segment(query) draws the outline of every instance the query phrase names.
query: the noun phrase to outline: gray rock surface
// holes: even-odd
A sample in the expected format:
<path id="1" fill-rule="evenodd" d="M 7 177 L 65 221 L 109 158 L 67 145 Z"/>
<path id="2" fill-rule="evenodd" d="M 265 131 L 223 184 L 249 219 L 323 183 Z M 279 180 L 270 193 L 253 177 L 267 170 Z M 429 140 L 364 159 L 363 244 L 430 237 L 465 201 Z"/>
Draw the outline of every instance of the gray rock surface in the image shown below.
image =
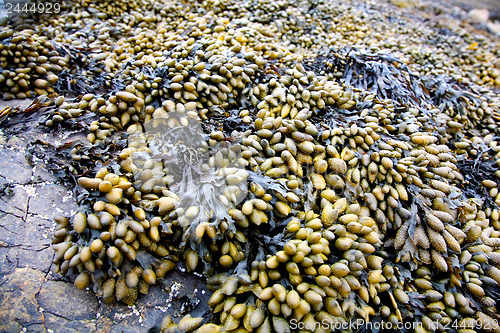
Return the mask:
<path id="1" fill-rule="evenodd" d="M 488 9 L 480 8 L 476 8 L 469 11 L 468 15 L 474 23 L 481 23 L 486 24 L 484 23 L 488 22 L 489 16 L 489 11 Z"/>
<path id="2" fill-rule="evenodd" d="M 208 310 L 206 303 L 210 293 L 205 290 L 203 281 L 197 277 L 176 271 L 169 274 L 159 285 L 151 287 L 149 294 L 141 296 L 135 305 L 131 307 L 121 304 L 106 304 L 101 302 L 91 290 L 79 290 L 69 281 L 52 272 L 52 261 L 54 253 L 51 247 L 51 239 L 55 226 L 54 217 L 63 214 L 70 215 L 78 206 L 71 191 L 57 181 L 56 177 L 46 170 L 42 160 L 35 166 L 29 165 L 26 159 L 27 147 L 36 137 L 55 141 L 55 136 L 42 134 L 34 128 L 11 137 L 0 129 L 0 332 L 146 332 L 153 327 L 158 326 L 165 315 L 170 313 L 176 321 L 188 309 L 193 316 L 202 315 Z M 15 104 L 23 106 L 29 105 L 30 101 Z"/>

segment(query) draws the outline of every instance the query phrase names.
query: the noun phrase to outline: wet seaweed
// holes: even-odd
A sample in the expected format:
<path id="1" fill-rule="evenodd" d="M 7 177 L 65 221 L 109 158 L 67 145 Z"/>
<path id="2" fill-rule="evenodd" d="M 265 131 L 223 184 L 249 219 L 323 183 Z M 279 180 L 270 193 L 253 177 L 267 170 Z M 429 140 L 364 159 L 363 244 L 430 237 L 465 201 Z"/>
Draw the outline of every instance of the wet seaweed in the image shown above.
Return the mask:
<path id="1" fill-rule="evenodd" d="M 30 165 L 34 166 L 43 163 L 46 170 L 52 172 L 61 183 L 67 187 L 72 189 L 78 203 L 90 205 L 89 196 L 89 192 L 80 186 L 76 186 L 78 178 L 95 171 L 103 166 L 111 167 L 115 172 L 119 172 L 119 167 L 115 161 L 118 153 L 125 147 L 126 141 L 123 134 L 114 138 L 109 138 L 104 142 L 94 145 L 88 142 L 79 140 L 67 142 L 59 145 L 53 144 L 39 139 L 29 143 L 26 149 L 26 159 Z M 81 156 L 88 157 L 77 161 L 73 160 L 75 152 Z"/>
<path id="2" fill-rule="evenodd" d="M 487 179 L 495 181 L 498 184 L 500 184 L 500 179 L 494 174 L 498 169 L 498 167 L 493 159 L 482 160 L 481 158 L 474 159 L 459 159 L 457 162 L 457 166 L 464 178 L 464 182 L 462 182 L 463 191 L 466 196 L 470 198 L 478 198 L 485 199 L 485 207 L 498 208 L 498 206 L 493 198 L 489 195 L 488 190 L 481 182 L 482 180 Z"/>
<path id="3" fill-rule="evenodd" d="M 429 76 L 421 76 L 411 71 L 409 67 L 393 55 L 385 53 L 372 54 L 352 48 L 345 48 L 338 50 L 332 49 L 303 64 L 307 70 L 311 70 L 318 74 L 331 74 L 347 87 L 372 93 L 380 100 L 392 100 L 397 116 L 404 120 L 404 113 L 409 108 L 417 108 L 423 115 L 429 117 L 429 125 L 438 126 L 433 117 L 430 110 L 433 105 L 453 118 L 457 116 L 466 118 L 471 109 L 477 109 L 482 103 L 477 91 L 479 88 L 472 84 L 460 83 L 447 75 Z M 344 125 L 350 122 L 358 122 L 362 120 L 355 117 L 355 112 L 371 107 L 370 102 L 366 102 L 362 105 L 357 105 L 354 109 L 347 112 L 338 108 L 329 107 L 320 115 L 322 119 L 328 119 L 329 123 Z M 487 125 L 478 120 L 472 119 L 473 124 L 479 129 L 486 127 Z"/>
<path id="4" fill-rule="evenodd" d="M 22 110 L 17 109 L 9 111 L 11 112 L 4 117 L 0 117 L 0 128 L 3 132 L 3 135 L 7 138 L 27 132 L 35 128 L 38 124 L 40 119 L 44 117 L 48 110 L 46 106 L 49 104 L 38 100 L 34 100 L 29 106 Z"/>
<path id="5" fill-rule="evenodd" d="M 422 101 L 428 100 L 428 93 L 426 88 L 417 75 L 412 73 L 409 68 L 393 55 L 385 53 L 373 54 L 366 53 L 350 48 L 345 48 L 338 50 L 330 50 L 328 53 L 321 55 L 311 63 L 304 64 L 305 67 L 316 72 L 335 73 L 340 77 L 340 81 L 347 86 L 372 92 L 380 99 L 391 99 L 399 102 L 402 104 L 420 106 Z"/>
<path id="6" fill-rule="evenodd" d="M 107 81 L 105 75 L 97 75 L 91 80 L 83 74 L 83 69 L 79 68 L 73 71 L 65 70 L 59 74 L 59 79 L 56 85 L 57 91 L 64 91 L 67 96 L 71 97 L 75 97 L 82 94 L 91 93 L 103 94 L 110 90 L 110 88 L 106 88 L 106 83 Z"/>

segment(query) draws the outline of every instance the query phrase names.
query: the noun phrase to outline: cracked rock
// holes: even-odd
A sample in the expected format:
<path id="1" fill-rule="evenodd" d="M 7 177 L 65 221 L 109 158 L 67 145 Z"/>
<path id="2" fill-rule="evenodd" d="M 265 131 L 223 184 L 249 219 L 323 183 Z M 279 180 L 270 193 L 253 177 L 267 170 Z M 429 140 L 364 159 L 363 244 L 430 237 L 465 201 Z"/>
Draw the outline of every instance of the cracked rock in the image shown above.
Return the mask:
<path id="1" fill-rule="evenodd" d="M 3 276 L 0 295 L 0 332 L 10 332 L 19 331 L 20 326 L 25 326 L 31 324 L 43 324 L 43 315 L 38 310 L 38 304 L 35 295 L 41 287 L 45 277 L 45 273 L 29 268 L 17 268 L 11 273 Z"/>
<path id="2" fill-rule="evenodd" d="M 68 320 L 67 318 L 55 315 L 51 313 L 46 312 L 44 313 L 45 319 L 45 323 L 44 325 L 47 330 L 51 330 L 55 332 L 64 332 L 68 333 L 85 332 L 96 332 L 96 324 L 95 320 L 80 320 L 76 321 L 72 320 Z"/>
<path id="3" fill-rule="evenodd" d="M 44 311 L 68 320 L 90 320 L 96 318 L 98 303 L 95 295 L 89 291 L 83 290 L 78 290 L 73 284 L 60 281 L 46 281 L 43 285 L 37 297 L 40 306 Z"/>

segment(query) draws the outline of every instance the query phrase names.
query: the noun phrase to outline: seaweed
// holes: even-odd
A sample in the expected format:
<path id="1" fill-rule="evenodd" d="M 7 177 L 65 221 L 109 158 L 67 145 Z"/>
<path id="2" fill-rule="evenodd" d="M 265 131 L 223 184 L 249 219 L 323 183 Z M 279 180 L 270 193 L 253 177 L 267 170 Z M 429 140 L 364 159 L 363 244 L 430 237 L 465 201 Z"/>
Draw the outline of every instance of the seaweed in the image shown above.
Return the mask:
<path id="1" fill-rule="evenodd" d="M 419 199 L 413 196 L 413 201 L 411 205 L 410 213 L 410 217 L 406 223 L 409 223 L 410 225 L 407 232 L 407 236 L 405 244 L 402 249 L 398 253 L 397 257 L 396 262 L 399 262 L 402 257 L 409 251 L 414 260 L 409 262 L 412 271 L 417 268 L 418 250 L 416 245 L 413 239 L 414 237 L 415 230 L 417 223 L 416 217 L 419 211 L 419 208 L 423 208 L 421 203 L 417 203 Z"/>
<path id="2" fill-rule="evenodd" d="M 76 140 L 67 142 L 59 145 L 50 143 L 39 139 L 29 143 L 26 149 L 26 159 L 30 165 L 34 166 L 42 161 L 48 171 L 52 172 L 62 184 L 72 189 L 77 201 L 82 204 L 91 204 L 88 200 L 90 193 L 85 189 L 80 186 L 76 186 L 78 177 L 94 172 L 103 166 L 113 167 L 117 172 L 120 168 L 116 167 L 116 156 L 125 146 L 126 140 L 122 137 L 126 135 L 124 133 L 114 138 L 109 138 L 104 142 L 94 145 L 91 144 L 87 141 Z M 72 156 L 72 152 L 75 149 L 79 154 L 89 157 L 76 162 Z"/>
<path id="3" fill-rule="evenodd" d="M 247 170 L 247 171 L 250 175 L 248 179 L 249 181 L 253 181 L 261 186 L 266 190 L 270 190 L 275 191 L 281 194 L 282 195 L 286 195 L 288 188 L 284 180 L 277 180 L 261 174 L 253 171 Z"/>
<path id="4" fill-rule="evenodd" d="M 7 196 L 9 197 L 14 195 L 14 192 L 15 184 L 7 182 L 0 184 L 0 196 Z"/>
<path id="5" fill-rule="evenodd" d="M 442 75 L 435 77 L 426 77 L 424 83 L 429 91 L 432 102 L 439 107 L 442 111 L 450 108 L 461 114 L 467 114 L 466 109 L 472 103 L 473 108 L 480 105 L 482 101 L 479 96 L 466 90 L 468 86 L 464 84 L 459 84 L 449 77 Z"/>
<path id="6" fill-rule="evenodd" d="M 464 194 L 469 198 L 480 198 L 485 199 L 486 207 L 498 208 L 498 206 L 490 195 L 487 188 L 481 183 L 482 180 L 487 179 L 495 181 L 498 184 L 500 184 L 500 178 L 497 177 L 495 173 L 498 169 L 496 163 L 492 157 L 486 160 L 481 159 L 482 154 L 479 154 L 478 158 L 474 160 L 470 159 L 459 159 L 457 162 L 457 166 L 464 178 L 464 182 L 461 183 Z"/>
<path id="7" fill-rule="evenodd" d="M 223 127 L 224 132 L 228 133 L 232 133 L 233 131 L 240 132 L 244 132 L 248 130 L 253 129 L 253 123 L 251 124 L 247 124 L 243 123 L 242 119 L 243 118 L 239 116 L 239 112 L 242 110 L 240 109 L 234 109 L 230 111 L 228 116 L 222 119 Z"/>
<path id="8" fill-rule="evenodd" d="M 22 110 L 18 108 L 9 111 L 9 113 L 2 117 L 0 117 L 0 129 L 2 129 L 4 134 L 7 138 L 27 132 L 37 126 L 39 122 L 39 119 L 43 118 L 48 112 L 48 103 L 39 99 L 36 99 L 27 107 Z"/>
<path id="9" fill-rule="evenodd" d="M 438 127 L 430 110 L 434 106 L 453 117 L 457 115 L 467 117 L 471 109 L 478 108 L 482 102 L 477 92 L 478 86 L 461 82 L 446 75 L 430 76 L 421 76 L 411 71 L 409 67 L 393 55 L 385 53 L 372 54 L 349 47 L 337 50 L 331 49 L 318 55 L 315 59 L 304 63 L 305 68 L 319 74 L 331 74 L 347 87 L 373 93 L 379 101 L 391 101 L 397 114 L 404 118 L 404 112 L 409 108 L 417 108 L 422 115 L 428 117 L 430 124 Z M 329 106 L 322 113 L 322 120 L 326 120 L 331 124 L 335 125 L 361 121 L 357 115 L 359 111 L 370 107 L 373 102 L 365 101 L 356 106 L 353 110 L 347 112 L 341 109 Z M 472 119 L 476 127 L 480 129 L 487 125 Z"/>
<path id="10" fill-rule="evenodd" d="M 105 88 L 106 83 L 106 79 L 104 75 L 97 75 L 90 79 L 83 74 L 84 70 L 80 68 L 72 70 L 65 70 L 59 73 L 59 79 L 56 84 L 57 91 L 64 91 L 66 96 L 77 96 L 82 94 L 91 93 L 98 93 L 98 94 L 107 92 L 110 88 Z"/>
<path id="11" fill-rule="evenodd" d="M 385 53 L 374 54 L 366 53 L 360 51 L 352 48 L 344 48 L 339 50 L 331 50 L 326 53 L 318 56 L 314 62 L 304 64 L 304 67 L 316 71 L 323 71 L 327 73 L 341 73 L 340 79 L 346 86 L 373 92 L 379 99 L 391 99 L 399 102 L 402 104 L 420 106 L 422 102 L 428 100 L 428 91 L 417 75 L 411 72 L 409 68 L 393 55 Z"/>

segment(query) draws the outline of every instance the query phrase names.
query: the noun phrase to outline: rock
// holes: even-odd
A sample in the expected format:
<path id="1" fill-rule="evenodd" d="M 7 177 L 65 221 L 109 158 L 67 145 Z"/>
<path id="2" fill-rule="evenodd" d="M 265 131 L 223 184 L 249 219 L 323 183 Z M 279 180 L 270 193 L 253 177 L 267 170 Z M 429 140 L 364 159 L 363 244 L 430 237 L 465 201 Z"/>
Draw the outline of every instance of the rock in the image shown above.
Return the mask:
<path id="1" fill-rule="evenodd" d="M 87 332 L 91 332 L 96 331 L 96 320 L 81 320 L 75 321 L 66 319 L 49 313 L 44 313 L 45 321 L 44 326 L 49 329 L 55 332 L 66 332 L 70 333 Z"/>
<path id="2" fill-rule="evenodd" d="M 7 252 L 6 257 L 9 262 L 14 263 L 18 268 L 25 267 L 33 268 L 43 272 L 48 272 L 51 265 L 52 259 L 54 253 L 50 246 L 50 239 L 52 227 L 52 222 L 37 216 L 28 216 L 25 221 L 22 217 L 11 214 L 3 215 L 0 211 L 0 223 L 2 227 L 0 230 L 0 243 L 4 244 L 5 248 Z"/>
<path id="3" fill-rule="evenodd" d="M 32 170 L 30 166 L 25 162 L 25 148 L 20 144 L 10 144 L 8 145 L 0 144 L 0 161 L 2 161 L 0 172 L 0 176 L 5 179 L 15 184 L 24 184 L 30 181 L 32 174 Z"/>
<path id="4" fill-rule="evenodd" d="M 48 272 L 51 264 L 54 253 L 53 249 L 48 246 L 46 248 L 36 249 L 24 249 L 17 247 L 13 247 L 9 249 L 7 257 L 10 262 L 16 262 L 18 267 L 27 267 L 31 268 L 36 269 L 43 272 Z"/>
<path id="5" fill-rule="evenodd" d="M 1 217 L 0 220 L 2 227 L 0 231 L 0 242 L 6 246 L 6 247 L 11 246 L 20 246 L 22 243 L 22 235 L 19 234 L 20 229 L 19 226 L 19 217 L 9 214 Z"/>
<path id="6" fill-rule="evenodd" d="M 29 268 L 16 268 L 9 274 L 3 277 L 2 284 L 0 288 L 0 332 L 8 332 L 19 331 L 19 328 L 14 329 L 18 325 L 39 324 L 43 323 L 43 316 L 38 310 L 38 304 L 35 296 L 42 285 L 45 278 L 45 273 Z"/>
<path id="7" fill-rule="evenodd" d="M 480 24 L 484 24 L 488 22 L 489 16 L 489 10 L 487 9 L 482 9 L 476 8 L 471 10 L 468 14 L 472 22 Z"/>
<path id="8" fill-rule="evenodd" d="M 71 191 L 60 185 L 56 184 L 49 184 L 41 183 L 43 184 L 28 185 L 26 188 L 27 193 L 33 193 L 30 199 L 28 213 L 38 215 L 48 220 L 52 220 L 56 216 L 60 215 L 60 211 L 70 211 L 77 208 L 77 206 L 72 196 Z"/>
<path id="9" fill-rule="evenodd" d="M 487 27 L 490 32 L 497 35 L 498 36 L 500 36 L 500 22 L 497 21 L 493 22 L 489 21 L 487 24 Z M 498 80 L 498 77 L 497 78 Z"/>
<path id="10" fill-rule="evenodd" d="M 0 200 L 0 212 L 16 217 L 21 217 L 25 215 L 28 207 L 28 201 L 29 197 L 27 194 L 26 189 L 27 187 L 22 186 L 18 186 L 8 182 L 4 184 L 1 177 L 0 179 L 0 186 L 3 190 L 2 200 Z M 2 217 L 0 214 L 0 220 Z"/>
<path id="11" fill-rule="evenodd" d="M 160 309 L 150 308 L 138 308 L 134 313 L 129 309 L 123 312 L 117 310 L 114 315 L 115 321 L 107 332 L 112 333 L 123 333 L 146 332 L 155 332 L 155 329 L 165 315 Z M 99 323 L 98 326 L 101 327 L 103 323 Z M 119 318 L 122 320 L 115 320 Z"/>
<path id="12" fill-rule="evenodd" d="M 39 305 L 46 311 L 69 320 L 86 320 L 95 319 L 97 314 L 98 302 L 95 295 L 92 292 L 84 290 L 79 290 L 71 283 L 59 281 L 46 281 L 38 294 Z"/>

